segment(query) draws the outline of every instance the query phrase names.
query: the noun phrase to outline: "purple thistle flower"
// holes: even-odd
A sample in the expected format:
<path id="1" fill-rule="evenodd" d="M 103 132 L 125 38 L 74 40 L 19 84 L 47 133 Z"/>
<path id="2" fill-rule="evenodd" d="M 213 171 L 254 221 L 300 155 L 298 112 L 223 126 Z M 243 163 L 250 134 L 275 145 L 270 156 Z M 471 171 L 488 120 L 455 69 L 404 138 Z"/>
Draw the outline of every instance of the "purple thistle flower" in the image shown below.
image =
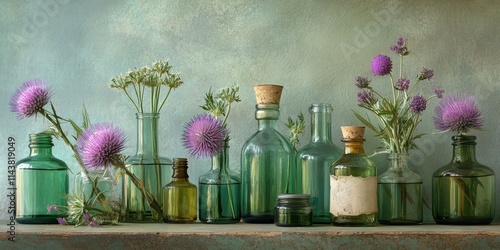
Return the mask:
<path id="1" fill-rule="evenodd" d="M 102 123 L 93 125 L 85 130 L 77 139 L 77 151 L 81 158 L 86 168 L 107 167 L 111 166 L 116 157 L 117 157 L 124 148 L 125 142 L 125 137 L 123 131 L 115 127 L 111 124 Z"/>
<path id="2" fill-rule="evenodd" d="M 93 220 L 87 225 L 93 227 L 98 227 L 100 224 L 97 222 L 99 221 Z"/>
<path id="3" fill-rule="evenodd" d="M 214 156 L 221 151 L 224 145 L 224 140 L 228 134 L 227 130 L 223 127 L 222 122 L 207 114 L 203 114 L 195 117 L 185 126 L 185 130 L 183 134 L 183 145 L 188 149 L 191 156 L 202 157 Z"/>
<path id="4" fill-rule="evenodd" d="M 376 101 L 376 100 L 373 93 L 372 92 L 368 92 L 364 90 L 357 93 L 358 100 L 358 104 L 361 105 L 368 104 L 366 105 L 371 105 L 375 103 Z"/>
<path id="5" fill-rule="evenodd" d="M 53 211 L 60 212 L 59 207 L 58 209 L 57 205 L 48 205 L 46 206 L 48 213 L 51 213 Z"/>
<path id="6" fill-rule="evenodd" d="M 390 49 L 396 53 L 397 54 L 402 55 L 400 56 L 405 56 L 409 54 L 410 53 L 408 50 L 406 45 L 407 39 L 400 37 L 399 37 L 397 41 L 396 45 L 391 46 Z"/>
<path id="7" fill-rule="evenodd" d="M 419 73 L 418 77 L 417 75 L 418 80 L 423 80 L 428 79 L 430 81 L 432 78 L 434 74 L 434 71 L 426 68 L 422 68 L 424 69 Z"/>
<path id="8" fill-rule="evenodd" d="M 423 96 L 419 95 L 414 95 L 409 105 L 412 113 L 419 114 L 425 110 L 427 101 Z"/>
<path id="9" fill-rule="evenodd" d="M 401 91 L 405 91 L 408 90 L 410 84 L 410 80 L 403 77 L 403 78 L 398 79 L 395 85 L 395 88 Z"/>
<path id="10" fill-rule="evenodd" d="M 443 131 L 451 130 L 452 131 L 456 131 L 460 134 L 468 132 L 471 129 L 478 129 L 482 127 L 483 119 L 482 114 L 479 109 L 476 98 L 474 96 L 463 93 L 458 94 L 454 93 L 442 98 L 441 100 L 435 108 L 434 124 L 437 129 Z"/>
<path id="11" fill-rule="evenodd" d="M 46 86 L 44 80 L 35 79 L 23 83 L 20 88 L 16 90 L 9 103 L 12 112 L 17 113 L 18 119 L 26 118 L 34 115 L 39 112 L 43 110 L 43 108 L 50 100 L 51 95 L 51 91 Z"/>
<path id="12" fill-rule="evenodd" d="M 355 79 L 355 85 L 359 88 L 361 89 L 366 88 L 369 86 L 370 81 L 369 79 L 365 77 L 357 76 Z"/>
<path id="13" fill-rule="evenodd" d="M 85 215 L 84 213 L 82 217 L 85 222 L 90 222 L 90 218 L 89 214 L 85 213 Z"/>
<path id="14" fill-rule="evenodd" d="M 66 225 L 67 223 L 66 219 L 62 217 L 58 217 L 60 218 L 57 218 L 58 223 L 61 225 Z"/>
<path id="15" fill-rule="evenodd" d="M 446 91 L 442 89 L 438 89 L 433 87 L 433 91 L 439 99 L 443 98 L 443 93 Z"/>
<path id="16" fill-rule="evenodd" d="M 378 75 L 383 76 L 391 73 L 392 67 L 392 63 L 391 59 L 387 56 L 383 55 L 378 55 L 373 58 L 373 59 L 371 63 L 371 68 L 374 75 Z"/>

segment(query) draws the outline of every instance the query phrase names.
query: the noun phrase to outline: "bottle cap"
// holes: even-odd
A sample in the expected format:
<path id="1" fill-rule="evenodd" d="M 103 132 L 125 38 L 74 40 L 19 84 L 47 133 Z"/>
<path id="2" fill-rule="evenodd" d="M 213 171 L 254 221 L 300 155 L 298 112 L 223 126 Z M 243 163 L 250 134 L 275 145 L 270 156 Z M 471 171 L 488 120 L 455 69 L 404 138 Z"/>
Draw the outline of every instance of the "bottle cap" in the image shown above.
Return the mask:
<path id="1" fill-rule="evenodd" d="M 279 104 L 283 86 L 279 85 L 269 84 L 255 84 L 254 86 L 254 90 L 256 97 L 257 104 Z"/>
<path id="2" fill-rule="evenodd" d="M 363 139 L 364 137 L 364 133 L 365 127 L 363 126 L 341 126 L 341 128 L 344 140 L 345 139 Z"/>

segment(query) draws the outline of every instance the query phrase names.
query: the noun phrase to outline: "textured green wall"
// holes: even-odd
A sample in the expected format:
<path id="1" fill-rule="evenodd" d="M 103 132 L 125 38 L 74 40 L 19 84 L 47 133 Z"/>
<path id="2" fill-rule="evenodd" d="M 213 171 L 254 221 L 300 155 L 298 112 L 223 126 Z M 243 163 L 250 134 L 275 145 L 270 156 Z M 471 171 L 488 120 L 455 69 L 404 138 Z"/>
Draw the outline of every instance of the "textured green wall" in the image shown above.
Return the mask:
<path id="1" fill-rule="evenodd" d="M 6 165 L 7 137 L 15 137 L 18 160 L 28 155 L 28 134 L 42 131 L 47 125 L 41 118 L 18 121 L 7 105 L 11 95 L 22 82 L 34 78 L 44 78 L 54 91 L 53 101 L 60 113 L 78 120 L 84 103 L 94 122 L 113 122 L 128 133 L 128 155 L 135 152 L 135 111 L 123 94 L 108 88 L 109 79 L 134 67 L 140 67 L 161 59 L 169 58 L 174 70 L 180 72 L 185 84 L 173 93 L 161 115 L 161 154 L 171 157 L 186 157 L 188 152 L 181 145 L 182 126 L 194 115 L 200 113 L 204 95 L 210 88 L 217 89 L 236 83 L 241 87 L 242 102 L 235 105 L 229 121 L 231 132 L 231 168 L 239 171 L 239 154 L 244 141 L 255 131 L 253 83 L 277 83 L 285 86 L 281 104 L 281 119 L 303 112 L 309 120 L 308 107 L 315 102 L 328 102 L 334 105 L 333 140 L 340 146 L 340 125 L 359 124 L 350 109 L 365 112 L 358 108 L 353 80 L 356 75 L 370 75 L 369 64 L 374 55 L 384 53 L 396 58 L 389 48 L 400 35 L 408 38 L 412 54 L 408 57 L 405 71 L 412 77 L 424 66 L 436 70 L 433 81 L 424 83 L 428 92 L 432 86 L 442 86 L 449 92 L 468 92 L 477 96 L 485 118 L 484 131 L 474 132 L 478 137 L 478 159 L 500 174 L 499 157 L 500 136 L 498 110 L 500 106 L 500 49 L 500 2 L 492 0 L 436 1 L 432 0 L 412 1 L 350 1 L 332 0 L 288 1 L 240 0 L 185 1 L 181 0 L 105 1 L 49 0 L 31 1 L 3 0 L 0 12 L 0 72 L 2 88 L 0 95 L 0 118 L 2 125 L 0 132 L 0 163 Z M 433 134 L 432 116 L 435 102 L 430 102 L 418 132 L 430 133 L 418 142 L 421 148 L 412 153 L 413 168 L 425 178 L 425 197 L 430 203 L 430 184 L 432 172 L 451 159 L 451 134 Z M 190 159 L 191 181 L 196 182 L 199 175 L 209 169 L 210 161 L 206 159 Z M 0 210 L 4 211 L 7 204 L 7 172 L 4 168 L 0 173 Z M 54 152 L 76 171 L 77 167 L 66 147 L 59 142 Z M 367 134 L 366 151 L 373 152 L 379 144 L 371 132 Z M 380 173 L 386 169 L 384 156 L 375 156 Z M 373 84 L 387 84 L 386 79 L 374 78 Z M 307 143 L 310 134 L 307 130 L 301 144 Z M 425 220 L 431 220 L 430 210 L 425 209 Z M 500 214 L 500 198 L 497 202 L 497 222 Z M 282 131 L 286 133 L 284 125 L 280 124 Z"/>

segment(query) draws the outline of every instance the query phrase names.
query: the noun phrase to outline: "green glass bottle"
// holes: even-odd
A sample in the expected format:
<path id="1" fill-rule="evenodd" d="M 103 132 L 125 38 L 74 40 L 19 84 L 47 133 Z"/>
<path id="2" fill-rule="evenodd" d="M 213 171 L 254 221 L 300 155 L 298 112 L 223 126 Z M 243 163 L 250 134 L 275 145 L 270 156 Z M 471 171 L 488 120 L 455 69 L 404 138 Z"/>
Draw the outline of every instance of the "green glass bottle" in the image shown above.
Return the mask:
<path id="1" fill-rule="evenodd" d="M 422 188 L 423 182 L 421 176 L 410 170 L 408 166 L 409 157 L 409 153 L 392 153 L 387 156 L 389 163 L 389 169 L 378 177 L 378 220 L 380 224 L 397 225 L 412 225 L 421 223 L 423 220 L 423 207 Z"/>
<path id="2" fill-rule="evenodd" d="M 61 209 L 67 204 L 66 199 L 68 192 L 69 178 L 67 172 L 68 168 L 66 164 L 52 155 L 52 148 L 53 144 L 51 135 L 41 133 L 30 135 L 30 156 L 17 162 L 16 167 L 16 221 L 24 224 L 54 224 L 58 223 L 57 218 L 66 216 L 64 214 L 48 213 L 47 206 L 52 205 L 56 205 Z"/>
<path id="3" fill-rule="evenodd" d="M 172 168 L 173 170 L 172 181 L 163 188 L 163 197 L 164 201 L 163 206 L 163 210 L 165 222 L 172 223 L 194 223 L 197 219 L 197 189 L 195 185 L 189 182 L 187 171 L 188 166 L 186 158 L 174 158 Z"/>
<path id="4" fill-rule="evenodd" d="M 475 154 L 476 136 L 466 135 L 452 136 L 453 144 L 453 156 L 450 163 L 440 168 L 433 174 L 432 193 L 432 207 L 433 217 L 436 223 L 440 224 L 461 225 L 478 225 L 491 223 L 494 218 L 495 212 L 495 176 L 492 169 L 477 162 Z"/>
<path id="5" fill-rule="evenodd" d="M 366 156 L 363 145 L 364 139 L 364 127 L 350 126 L 342 126 L 343 140 L 345 146 L 344 153 L 339 160 L 333 163 L 331 169 L 330 184 L 331 188 L 330 195 L 330 205 L 331 221 L 334 226 L 372 226 L 376 224 L 377 220 L 377 172 L 374 162 Z"/>
<path id="6" fill-rule="evenodd" d="M 209 224 L 222 224 L 237 223 L 241 220 L 240 198 L 241 180 L 240 176 L 229 168 L 229 151 L 228 141 L 225 141 L 223 150 L 218 154 L 212 157 L 212 169 L 206 174 L 199 177 L 199 218 L 201 222 Z"/>
<path id="7" fill-rule="evenodd" d="M 297 193 L 309 194 L 311 197 L 311 203 L 314 211 L 313 218 L 313 223 L 331 223 L 330 218 L 330 168 L 333 162 L 339 159 L 342 154 L 342 150 L 332 142 L 331 125 L 331 114 L 333 110 L 332 105 L 323 103 L 319 104 L 313 104 L 309 109 L 311 116 L 311 142 L 298 151 L 297 156 Z"/>
<path id="8" fill-rule="evenodd" d="M 255 85 L 254 89 L 256 93 L 257 99 L 256 111 L 255 116 L 258 121 L 258 131 L 251 136 L 246 142 L 242 148 L 241 159 L 242 190 L 241 195 L 241 213 L 243 221 L 249 223 L 274 223 L 274 212 L 277 199 L 279 194 L 294 193 L 295 183 L 293 176 L 294 168 L 294 159 L 293 152 L 288 140 L 282 135 L 277 130 L 279 114 L 279 101 L 281 94 L 282 86 L 274 85 Z"/>
<path id="9" fill-rule="evenodd" d="M 168 158 L 158 155 L 158 146 L 160 143 L 158 140 L 158 124 L 160 117 L 158 113 L 136 113 L 137 123 L 137 143 L 136 154 L 128 158 L 126 162 L 126 168 L 144 183 L 146 189 L 152 193 L 160 206 L 162 205 L 162 196 L 161 194 L 163 186 L 171 181 L 172 172 L 172 160 Z M 161 221 L 161 216 L 151 209 L 148 203 L 147 198 L 143 196 L 141 192 L 133 183 L 128 175 L 123 175 L 122 196 L 122 219 L 126 222 L 144 222 Z"/>

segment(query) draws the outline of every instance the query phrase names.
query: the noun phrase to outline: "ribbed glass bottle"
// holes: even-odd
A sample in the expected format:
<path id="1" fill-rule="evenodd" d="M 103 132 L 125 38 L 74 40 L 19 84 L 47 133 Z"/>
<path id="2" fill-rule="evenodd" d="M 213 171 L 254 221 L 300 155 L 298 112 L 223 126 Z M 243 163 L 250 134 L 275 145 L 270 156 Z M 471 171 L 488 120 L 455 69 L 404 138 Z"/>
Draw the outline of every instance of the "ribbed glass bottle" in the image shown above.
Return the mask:
<path id="1" fill-rule="evenodd" d="M 57 214 L 54 212 L 48 213 L 47 206 L 51 205 L 55 205 L 62 209 L 67 204 L 66 199 L 69 184 L 67 166 L 64 162 L 54 157 L 52 153 L 52 148 L 53 144 L 51 134 L 30 134 L 30 156 L 17 162 L 16 167 L 16 221 L 23 224 L 54 224 L 58 223 L 57 218 L 66 216 L 63 214 Z"/>
<path id="2" fill-rule="evenodd" d="M 173 170 L 172 181 L 163 188 L 163 210 L 165 222 L 172 223 L 194 223 L 197 219 L 197 189 L 195 185 L 189 182 L 187 171 L 188 166 L 186 158 L 174 158 L 172 168 Z"/>
<path id="3" fill-rule="evenodd" d="M 343 151 L 332 142 L 331 125 L 332 118 L 331 115 L 333 109 L 330 104 L 319 103 L 321 104 L 312 104 L 308 111 L 311 113 L 311 138 L 310 142 L 297 152 L 297 193 L 309 194 L 311 198 L 310 202 L 313 208 L 313 223 L 331 223 L 330 214 L 330 168 L 333 162 L 339 159 Z"/>
<path id="4" fill-rule="evenodd" d="M 228 141 L 225 141 L 223 150 L 218 154 L 212 157 L 212 169 L 207 173 L 199 177 L 199 218 L 201 222 L 211 224 L 226 224 L 239 222 L 241 218 L 240 207 L 240 200 L 241 180 L 240 176 L 229 168 L 229 151 Z"/>
<path id="5" fill-rule="evenodd" d="M 330 195 L 331 199 L 330 204 L 331 221 L 333 225 L 340 226 L 372 226 L 376 224 L 377 220 L 377 173 L 374 162 L 366 156 L 363 145 L 364 127 L 347 126 L 343 126 L 342 129 L 345 147 L 344 152 L 340 159 L 333 163 L 331 169 L 330 183 L 331 189 Z"/>
<path id="6" fill-rule="evenodd" d="M 278 195 L 284 193 L 293 193 L 295 184 L 292 175 L 294 168 L 294 159 L 293 152 L 288 140 L 282 135 L 277 130 L 279 114 L 279 105 L 275 104 L 256 104 L 256 118 L 258 121 L 258 131 L 247 140 L 242 149 L 241 158 L 242 191 L 241 194 L 241 213 L 243 221 L 249 223 L 274 223 L 274 212 Z"/>
<path id="7" fill-rule="evenodd" d="M 439 224 L 462 225 L 473 225 L 488 224 L 492 222 L 495 214 L 495 176 L 492 169 L 477 162 L 475 153 L 476 141 L 476 136 L 466 135 L 452 136 L 453 144 L 453 156 L 450 163 L 440 168 L 433 174 L 432 193 L 432 211 L 435 222 Z"/>
<path id="8" fill-rule="evenodd" d="M 418 224 L 422 222 L 423 218 L 422 210 L 423 210 L 422 186 L 423 182 L 421 176 L 412 171 L 408 168 L 409 154 L 405 153 L 392 153 L 387 156 L 389 163 L 389 169 L 378 177 L 378 187 L 377 191 L 378 197 L 378 220 L 380 224 L 399 225 L 407 225 Z"/>

